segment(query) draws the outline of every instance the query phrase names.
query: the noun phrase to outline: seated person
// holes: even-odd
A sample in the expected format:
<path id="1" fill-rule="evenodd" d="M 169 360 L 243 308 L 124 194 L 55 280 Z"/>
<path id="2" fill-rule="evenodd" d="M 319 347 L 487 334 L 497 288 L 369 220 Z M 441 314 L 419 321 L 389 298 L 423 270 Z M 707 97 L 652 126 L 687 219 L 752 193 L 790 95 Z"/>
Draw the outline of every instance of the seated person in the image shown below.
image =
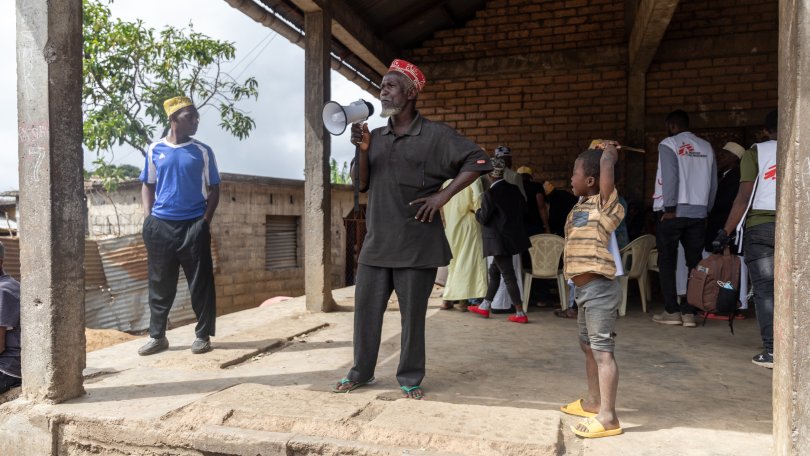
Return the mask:
<path id="1" fill-rule="evenodd" d="M 3 267 L 5 248 L 0 242 L 0 393 L 4 393 L 10 389 L 21 385 L 21 350 L 20 311 L 20 283 L 4 272 Z"/>

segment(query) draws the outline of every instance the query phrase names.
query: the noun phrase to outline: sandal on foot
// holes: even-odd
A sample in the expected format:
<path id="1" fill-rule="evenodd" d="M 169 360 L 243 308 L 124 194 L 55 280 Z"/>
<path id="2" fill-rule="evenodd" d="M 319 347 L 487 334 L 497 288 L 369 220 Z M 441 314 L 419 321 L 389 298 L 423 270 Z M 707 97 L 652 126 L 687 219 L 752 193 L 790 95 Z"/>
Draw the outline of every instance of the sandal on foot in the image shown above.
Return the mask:
<path id="1" fill-rule="evenodd" d="M 589 412 L 583 409 L 582 405 L 583 399 L 579 399 L 566 405 L 560 407 L 560 411 L 570 415 L 588 418 L 593 417 L 597 415 L 597 413 Z"/>
<path id="2" fill-rule="evenodd" d="M 570 319 L 577 319 L 578 313 L 575 311 L 571 311 L 571 309 L 561 310 L 563 309 L 557 309 L 553 312 L 556 317 Z"/>
<path id="3" fill-rule="evenodd" d="M 443 301 L 439 308 L 441 309 L 439 310 L 453 310 L 455 301 L 445 301 L 447 300 Z"/>
<path id="4" fill-rule="evenodd" d="M 410 398 L 420 400 L 424 398 L 424 395 L 421 386 L 400 386 L 400 388 L 404 393 L 406 398 Z"/>
<path id="5" fill-rule="evenodd" d="M 366 381 L 358 382 L 352 381 L 347 378 L 342 378 L 332 389 L 332 393 L 347 393 L 363 386 L 370 385 L 375 381 L 375 377 L 373 377 Z M 350 385 L 348 387 L 344 388 L 346 385 Z"/>
<path id="6" fill-rule="evenodd" d="M 588 418 L 578 423 L 588 429 L 586 431 L 582 431 L 576 428 L 576 426 L 571 426 L 572 433 L 584 438 L 597 438 L 613 436 L 623 433 L 623 431 L 621 427 L 614 429 L 606 430 L 602 424 L 597 419 L 592 417 L 593 418 Z"/>

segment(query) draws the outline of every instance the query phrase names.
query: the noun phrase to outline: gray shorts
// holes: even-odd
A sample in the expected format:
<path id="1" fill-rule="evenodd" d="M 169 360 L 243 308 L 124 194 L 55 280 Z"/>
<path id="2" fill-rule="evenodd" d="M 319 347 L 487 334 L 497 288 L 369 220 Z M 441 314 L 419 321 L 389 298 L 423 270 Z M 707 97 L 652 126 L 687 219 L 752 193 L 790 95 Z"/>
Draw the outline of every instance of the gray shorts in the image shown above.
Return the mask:
<path id="1" fill-rule="evenodd" d="M 622 298 L 622 289 L 618 280 L 611 280 L 599 277 L 582 286 L 575 287 L 575 300 L 579 308 L 578 315 L 579 339 L 584 343 L 590 345 L 592 349 L 602 351 L 613 352 L 615 344 L 615 328 L 619 305 Z"/>

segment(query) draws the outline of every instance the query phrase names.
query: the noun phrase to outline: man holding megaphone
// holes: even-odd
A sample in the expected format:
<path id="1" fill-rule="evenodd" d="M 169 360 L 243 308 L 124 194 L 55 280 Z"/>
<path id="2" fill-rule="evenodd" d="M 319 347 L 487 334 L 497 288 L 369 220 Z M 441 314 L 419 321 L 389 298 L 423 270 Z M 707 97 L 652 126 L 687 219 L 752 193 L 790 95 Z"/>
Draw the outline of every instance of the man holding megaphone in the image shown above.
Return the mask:
<path id="1" fill-rule="evenodd" d="M 348 392 L 373 382 L 385 310 L 392 291 L 396 291 L 402 318 L 401 354 L 396 376 L 406 398 L 422 399 L 421 382 L 425 373 L 425 320 L 428 301 L 438 267 L 449 264 L 451 253 L 438 212 L 455 194 L 492 169 L 488 156 L 473 142 L 446 125 L 430 121 L 420 115 L 414 106 L 426 82 L 424 74 L 413 64 L 396 59 L 382 79 L 380 95 L 383 117 L 389 118 L 386 126 L 369 131 L 367 124 L 353 124 L 351 140 L 359 149 L 358 160 L 352 167 L 353 184 L 363 192 L 368 192 L 367 233 L 359 256 L 355 298 L 354 341 L 354 363 L 349 373 L 334 386 L 333 392 Z M 440 186 L 448 179 L 454 179 L 443 191 Z"/>

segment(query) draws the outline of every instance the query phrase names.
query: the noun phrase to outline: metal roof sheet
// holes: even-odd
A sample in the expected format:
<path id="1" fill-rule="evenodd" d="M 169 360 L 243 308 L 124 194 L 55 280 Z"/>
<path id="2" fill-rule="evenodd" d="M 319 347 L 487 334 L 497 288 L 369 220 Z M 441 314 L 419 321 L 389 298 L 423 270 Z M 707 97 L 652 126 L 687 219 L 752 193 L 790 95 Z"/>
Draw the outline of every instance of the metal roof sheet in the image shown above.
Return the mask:
<path id="1" fill-rule="evenodd" d="M 85 241 L 85 325 L 90 328 L 105 329 L 117 329 L 123 331 L 140 331 L 148 328 L 150 316 L 148 302 L 147 259 L 146 250 L 140 234 L 95 241 L 89 239 Z M 173 324 L 195 320 L 195 316 L 192 308 L 186 279 L 181 272 L 178 282 L 178 290 L 172 310 L 168 316 Z M 4 268 L 7 273 L 20 280 L 19 239 L 15 237 L 0 237 L 6 249 Z M 214 271 L 218 268 L 218 252 L 216 243 L 212 239 L 212 253 L 214 260 Z"/>

